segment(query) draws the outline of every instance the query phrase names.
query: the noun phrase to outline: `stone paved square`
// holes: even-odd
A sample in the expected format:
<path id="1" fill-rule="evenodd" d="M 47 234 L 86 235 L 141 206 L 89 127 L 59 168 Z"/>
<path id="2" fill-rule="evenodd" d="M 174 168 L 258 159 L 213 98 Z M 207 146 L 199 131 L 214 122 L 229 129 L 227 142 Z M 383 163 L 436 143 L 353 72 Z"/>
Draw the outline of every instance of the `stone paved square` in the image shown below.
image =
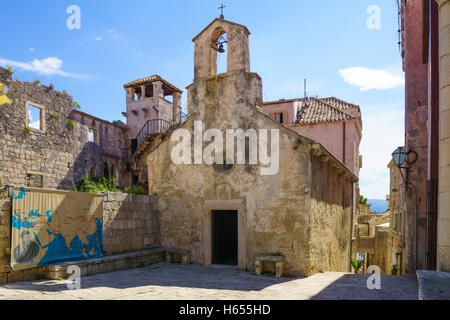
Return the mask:
<path id="1" fill-rule="evenodd" d="M 366 284 L 369 274 L 355 274 L 332 272 L 320 273 L 310 277 L 288 278 L 278 278 L 270 276 L 258 276 L 251 272 L 244 272 L 228 267 L 172 264 L 164 263 L 157 263 L 147 267 L 82 277 L 80 290 L 69 290 L 66 285 L 69 281 L 38 281 L 15 283 L 0 286 L 0 300 L 311 300 L 418 300 L 418 290 L 417 279 L 413 276 L 381 276 L 381 290 L 368 290 Z"/>

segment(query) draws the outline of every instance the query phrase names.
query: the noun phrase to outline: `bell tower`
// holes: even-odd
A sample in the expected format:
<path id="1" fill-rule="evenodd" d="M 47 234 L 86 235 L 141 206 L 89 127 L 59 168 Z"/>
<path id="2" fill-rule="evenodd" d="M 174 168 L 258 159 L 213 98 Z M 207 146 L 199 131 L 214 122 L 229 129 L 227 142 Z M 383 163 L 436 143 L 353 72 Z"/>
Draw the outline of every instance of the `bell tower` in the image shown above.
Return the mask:
<path id="1" fill-rule="evenodd" d="M 245 26 L 226 20 L 222 17 L 214 20 L 193 39 L 195 45 L 194 52 L 194 82 L 188 88 L 188 114 L 197 119 L 206 119 L 214 112 L 224 119 L 243 112 L 250 115 L 256 111 L 256 106 L 262 106 L 262 80 L 256 73 L 250 73 L 249 30 Z M 217 74 L 217 57 L 219 52 L 227 54 L 227 69 L 225 73 Z M 223 34 L 227 34 L 227 49 L 225 52 L 221 38 Z"/>
<path id="2" fill-rule="evenodd" d="M 218 48 L 217 41 L 223 34 L 227 33 L 227 43 L 228 47 L 227 54 L 227 73 L 234 72 L 250 72 L 249 36 L 251 34 L 245 26 L 222 19 L 216 19 L 192 40 L 195 44 L 194 63 L 194 81 L 214 77 L 217 72 L 217 61 Z"/>

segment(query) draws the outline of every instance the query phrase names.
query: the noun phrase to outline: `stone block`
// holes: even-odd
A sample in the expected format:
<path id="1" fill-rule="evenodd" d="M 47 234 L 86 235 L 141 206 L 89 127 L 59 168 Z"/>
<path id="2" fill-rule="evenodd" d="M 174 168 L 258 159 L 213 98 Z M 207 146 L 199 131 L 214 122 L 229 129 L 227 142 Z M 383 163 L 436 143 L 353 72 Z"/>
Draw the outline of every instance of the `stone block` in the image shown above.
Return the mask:
<path id="1" fill-rule="evenodd" d="M 8 283 L 7 282 L 8 276 L 7 278 L 7 273 L 0 273 L 0 285 Z"/>
<path id="2" fill-rule="evenodd" d="M 7 273 L 8 284 L 9 283 L 20 282 L 24 281 L 24 274 L 22 270 L 18 271 L 16 271 Z"/>

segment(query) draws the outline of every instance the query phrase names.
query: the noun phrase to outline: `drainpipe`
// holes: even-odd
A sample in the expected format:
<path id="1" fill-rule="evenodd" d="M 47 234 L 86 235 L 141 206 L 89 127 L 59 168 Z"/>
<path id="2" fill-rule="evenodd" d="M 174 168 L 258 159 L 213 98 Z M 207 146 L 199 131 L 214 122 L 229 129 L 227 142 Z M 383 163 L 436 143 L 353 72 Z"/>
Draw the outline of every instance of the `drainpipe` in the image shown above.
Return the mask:
<path id="1" fill-rule="evenodd" d="M 349 271 L 351 274 L 352 270 L 352 263 L 351 265 L 352 257 L 352 249 L 353 231 L 354 218 L 355 210 L 355 184 L 353 181 L 352 186 L 352 210 L 351 214 L 350 233 L 350 244 L 349 263 Z"/>
<path id="2" fill-rule="evenodd" d="M 346 149 L 345 151 L 346 147 L 346 123 L 344 120 L 343 125 L 343 164 L 346 165 Z"/>

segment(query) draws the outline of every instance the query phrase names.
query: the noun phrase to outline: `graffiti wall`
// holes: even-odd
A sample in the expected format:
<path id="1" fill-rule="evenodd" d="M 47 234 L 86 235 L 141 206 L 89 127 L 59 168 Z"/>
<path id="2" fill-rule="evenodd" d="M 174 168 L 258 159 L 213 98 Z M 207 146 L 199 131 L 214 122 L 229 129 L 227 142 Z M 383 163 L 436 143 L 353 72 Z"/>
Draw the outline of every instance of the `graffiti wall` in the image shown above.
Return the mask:
<path id="1" fill-rule="evenodd" d="M 21 270 L 69 260 L 79 260 L 98 257 L 102 256 L 103 201 L 103 195 L 39 189 L 21 188 L 15 190 L 13 195 L 11 224 L 12 228 L 11 239 L 11 269 L 16 270 Z"/>

